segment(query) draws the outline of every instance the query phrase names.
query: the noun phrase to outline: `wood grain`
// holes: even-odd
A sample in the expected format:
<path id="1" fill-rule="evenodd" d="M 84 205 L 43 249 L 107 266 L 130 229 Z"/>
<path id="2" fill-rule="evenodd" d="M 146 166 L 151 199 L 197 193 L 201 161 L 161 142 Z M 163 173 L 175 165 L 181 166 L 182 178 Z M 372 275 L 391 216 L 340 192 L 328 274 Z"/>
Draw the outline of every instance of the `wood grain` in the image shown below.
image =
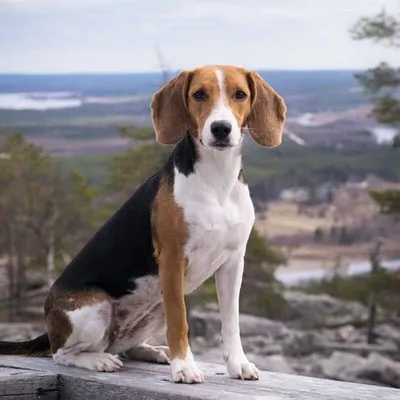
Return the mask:
<path id="1" fill-rule="evenodd" d="M 198 363 L 205 376 L 205 383 L 196 385 L 175 384 L 170 382 L 170 375 L 168 366 L 126 361 L 122 370 L 115 373 L 98 373 L 75 368 L 56 366 L 50 358 L 30 358 L 5 356 L 0 358 L 0 365 L 11 371 L 17 371 L 22 374 L 2 376 L 0 369 L 0 398 L 11 393 L 6 391 L 14 388 L 16 396 L 23 395 L 28 382 L 32 382 L 29 388 L 35 388 L 42 382 L 55 393 L 52 379 L 58 375 L 59 388 L 59 399 L 93 399 L 104 400 L 113 398 L 120 399 L 158 400 L 165 399 L 179 400 L 184 399 L 222 399 L 243 400 L 247 399 L 284 400 L 348 400 L 360 399 L 365 400 L 400 400 L 400 390 L 376 386 L 320 379 L 262 371 L 260 381 L 242 381 L 230 379 L 227 374 L 223 365 Z M 14 382 L 22 379 L 25 383 L 18 386 Z M 35 398 L 52 399 L 49 397 L 25 397 Z M 35 393 L 31 391 L 24 394 Z M 7 381 L 7 387 L 3 386 Z"/>

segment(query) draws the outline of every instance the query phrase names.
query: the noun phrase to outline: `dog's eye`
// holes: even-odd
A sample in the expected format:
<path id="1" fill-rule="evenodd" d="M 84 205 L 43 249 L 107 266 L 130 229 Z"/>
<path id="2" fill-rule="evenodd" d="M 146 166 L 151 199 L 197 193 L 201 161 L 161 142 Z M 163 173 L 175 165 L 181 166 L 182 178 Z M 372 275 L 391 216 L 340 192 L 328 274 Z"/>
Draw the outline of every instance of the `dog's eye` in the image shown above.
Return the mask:
<path id="1" fill-rule="evenodd" d="M 198 90 L 191 96 L 193 97 L 195 101 L 199 102 L 203 101 L 207 99 L 207 94 L 202 90 Z"/>
<path id="2" fill-rule="evenodd" d="M 244 92 L 240 90 L 237 90 L 234 95 L 235 99 L 240 100 L 244 100 L 247 96 L 248 95 Z"/>

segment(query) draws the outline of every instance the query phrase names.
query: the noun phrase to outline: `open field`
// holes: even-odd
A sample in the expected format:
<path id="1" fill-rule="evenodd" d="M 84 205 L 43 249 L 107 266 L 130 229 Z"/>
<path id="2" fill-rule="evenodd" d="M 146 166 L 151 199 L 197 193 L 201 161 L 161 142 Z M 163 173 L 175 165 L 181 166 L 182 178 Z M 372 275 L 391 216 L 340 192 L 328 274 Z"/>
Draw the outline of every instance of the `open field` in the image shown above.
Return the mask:
<path id="1" fill-rule="evenodd" d="M 324 203 L 306 206 L 299 212 L 299 203 L 280 200 L 269 202 L 267 211 L 257 219 L 256 226 L 268 239 L 270 243 L 278 248 L 288 256 L 288 264 L 285 268 L 292 270 L 305 270 L 321 268 L 331 269 L 336 266 L 346 267 L 348 263 L 367 260 L 378 236 L 382 236 L 385 240 L 381 255 L 383 259 L 394 259 L 400 257 L 400 226 L 390 218 L 380 215 L 378 208 L 369 196 L 368 190 L 387 187 L 400 189 L 400 184 L 385 184 L 377 181 L 372 187 L 358 189 L 341 187 L 335 191 L 334 201 L 329 205 Z M 339 244 L 337 238 L 332 236 L 332 227 L 336 230 L 336 236 L 344 226 L 348 233 L 354 233 L 355 240 L 351 243 Z M 322 233 L 317 241 L 315 232 L 318 228 Z"/>

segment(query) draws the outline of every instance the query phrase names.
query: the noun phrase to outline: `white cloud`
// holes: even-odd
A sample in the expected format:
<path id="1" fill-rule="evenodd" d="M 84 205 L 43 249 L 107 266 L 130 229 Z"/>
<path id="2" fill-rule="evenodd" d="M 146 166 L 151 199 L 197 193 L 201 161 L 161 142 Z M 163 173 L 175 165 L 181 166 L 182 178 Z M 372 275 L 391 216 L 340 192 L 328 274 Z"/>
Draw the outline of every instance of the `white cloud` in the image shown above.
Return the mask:
<path id="1" fill-rule="evenodd" d="M 113 4 L 117 6 L 124 3 L 133 3 L 141 0 L 0 0 L 0 12 L 5 7 L 26 13 L 38 11 L 63 10 L 67 10 L 80 9 L 95 6 L 99 6 L 107 4 Z"/>
<path id="2" fill-rule="evenodd" d="M 318 0 L 93 0 L 0 0 L 0 38 L 13 38 L 0 41 L 1 71 L 69 71 L 142 70 L 158 68 L 154 44 L 159 44 L 166 58 L 174 68 L 212 62 L 238 63 L 252 67 L 279 68 L 356 68 L 370 66 L 384 59 L 400 65 L 400 53 L 367 43 L 351 41 L 348 30 L 360 16 L 376 14 L 384 4 L 388 9 L 400 11 L 399 0 L 337 0 L 330 2 Z"/>

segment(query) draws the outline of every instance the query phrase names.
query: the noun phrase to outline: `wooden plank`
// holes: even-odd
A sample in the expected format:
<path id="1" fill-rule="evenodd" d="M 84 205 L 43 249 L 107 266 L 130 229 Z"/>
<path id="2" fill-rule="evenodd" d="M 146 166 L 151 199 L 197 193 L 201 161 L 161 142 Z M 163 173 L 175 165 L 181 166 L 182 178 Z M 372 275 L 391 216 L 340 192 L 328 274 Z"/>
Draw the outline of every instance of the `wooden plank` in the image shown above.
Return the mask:
<path id="1" fill-rule="evenodd" d="M 400 400 L 400 390 L 368 385 L 320 379 L 262 371 L 260 381 L 242 381 L 230 379 L 223 365 L 199 363 L 205 375 L 206 380 L 205 384 L 193 385 L 177 384 L 170 382 L 169 370 L 168 366 L 126 361 L 122 370 L 114 373 L 98 373 L 76 368 L 58 366 L 54 364 L 51 358 L 30 358 L 1 356 L 0 365 L 60 374 L 60 398 L 93 399 L 103 400 L 112 398 L 125 399 L 131 398 L 140 399 L 225 399 L 240 400 L 244 399 L 287 400 L 352 400 L 356 398 L 364 400 Z"/>
<path id="2" fill-rule="evenodd" d="M 57 399 L 58 395 L 58 382 L 57 375 L 53 373 L 32 371 L 14 368 L 0 368 L 0 399 L 4 398 L 13 399 L 44 399 L 46 400 Z"/>

